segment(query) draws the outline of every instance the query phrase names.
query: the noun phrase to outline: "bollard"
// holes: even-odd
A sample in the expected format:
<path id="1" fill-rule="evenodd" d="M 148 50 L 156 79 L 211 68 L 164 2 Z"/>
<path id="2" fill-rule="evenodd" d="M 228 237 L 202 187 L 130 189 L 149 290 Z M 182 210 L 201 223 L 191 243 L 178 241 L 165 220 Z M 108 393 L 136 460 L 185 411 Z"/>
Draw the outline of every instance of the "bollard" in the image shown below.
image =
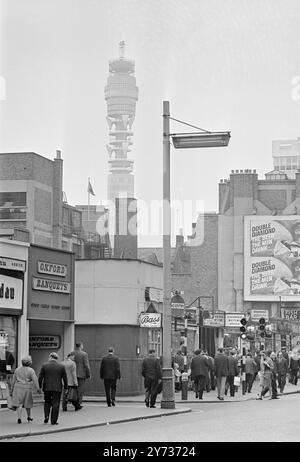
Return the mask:
<path id="1" fill-rule="evenodd" d="M 181 376 L 181 399 L 183 400 L 187 400 L 188 398 L 188 374 L 187 372 L 183 372 Z"/>

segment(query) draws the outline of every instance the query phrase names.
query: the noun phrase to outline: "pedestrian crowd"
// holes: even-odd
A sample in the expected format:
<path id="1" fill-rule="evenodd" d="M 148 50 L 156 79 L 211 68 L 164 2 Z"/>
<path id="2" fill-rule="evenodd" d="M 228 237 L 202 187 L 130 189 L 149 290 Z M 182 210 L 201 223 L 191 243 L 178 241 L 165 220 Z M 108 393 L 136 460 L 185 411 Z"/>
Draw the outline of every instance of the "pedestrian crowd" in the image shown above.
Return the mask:
<path id="1" fill-rule="evenodd" d="M 67 412 L 67 406 L 68 402 L 72 403 L 76 412 L 82 408 L 82 401 L 84 390 L 85 380 L 90 378 L 90 367 L 87 353 L 83 351 L 83 346 L 82 342 L 77 342 L 74 350 L 67 355 L 65 361 L 59 362 L 57 352 L 51 352 L 47 362 L 42 364 L 38 377 L 32 367 L 32 360 L 31 356 L 25 356 L 21 362 L 23 364 L 14 371 L 11 383 L 10 398 L 8 404 L 9 408 L 17 411 L 17 423 L 22 424 L 22 408 L 26 409 L 28 423 L 32 421 L 31 411 L 33 406 L 33 391 L 35 390 L 39 393 L 44 392 L 44 423 L 46 424 L 50 420 L 52 425 L 58 424 L 60 402 L 62 396 L 62 410 Z"/>
<path id="2" fill-rule="evenodd" d="M 203 391 L 208 392 L 217 389 L 217 398 L 222 401 L 229 391 L 229 396 L 233 398 L 241 385 L 244 393 L 251 393 L 253 384 L 258 376 L 259 379 L 260 391 L 257 399 L 262 400 L 269 391 L 270 399 L 279 399 L 278 394 L 283 393 L 287 380 L 292 384 L 297 385 L 300 368 L 300 359 L 298 354 L 291 351 L 288 354 L 284 348 L 280 352 L 264 351 L 255 351 L 252 355 L 251 351 L 247 351 L 243 362 L 243 357 L 236 348 L 229 351 L 219 347 L 214 358 L 207 353 L 207 351 L 198 349 L 194 351 L 194 355 L 186 366 L 186 370 L 189 376 L 189 385 L 195 393 L 195 397 L 199 399 L 203 399 Z M 182 390 L 182 373 L 184 370 L 184 358 L 180 349 L 174 355 L 172 363 L 174 374 L 175 392 Z M 246 373 L 242 382 L 242 372 Z"/>
<path id="3" fill-rule="evenodd" d="M 217 389 L 217 398 L 222 401 L 229 391 L 229 396 L 233 398 L 241 385 L 244 393 L 251 393 L 253 383 L 258 375 L 260 391 L 257 399 L 262 400 L 269 391 L 270 399 L 278 399 L 278 392 L 283 393 L 287 380 L 296 386 L 300 369 L 300 359 L 298 354 L 293 352 L 287 353 L 284 349 L 276 353 L 271 351 L 257 351 L 253 354 L 248 350 L 244 359 L 237 349 L 233 349 L 229 352 L 220 347 L 214 358 L 205 350 L 197 349 L 188 364 L 180 349 L 172 359 L 174 376 L 175 392 L 182 390 L 182 374 L 187 372 L 197 399 L 203 400 L 203 393 Z M 59 362 L 57 352 L 51 352 L 47 362 L 42 365 L 38 377 L 32 367 L 32 360 L 30 356 L 22 358 L 22 365 L 15 370 L 12 378 L 9 404 L 9 408 L 17 411 L 17 422 L 22 424 L 22 408 L 26 409 L 28 423 L 33 420 L 31 413 L 33 405 L 33 390 L 44 393 L 44 424 L 48 423 L 50 417 L 51 425 L 58 425 L 60 403 L 62 397 L 62 410 L 66 412 L 68 403 L 71 403 L 75 411 L 82 409 L 82 403 L 85 387 L 85 383 L 91 376 L 88 354 L 84 351 L 82 342 L 77 342 L 74 350 L 68 354 L 64 361 Z M 144 379 L 145 395 L 145 406 L 155 408 L 157 396 L 162 390 L 162 373 L 161 360 L 156 356 L 155 350 L 150 349 L 147 356 L 143 359 L 141 373 Z M 104 382 L 107 407 L 115 406 L 117 385 L 117 380 L 121 379 L 120 359 L 115 354 L 113 347 L 109 347 L 107 355 L 102 359 L 100 367 L 100 377 Z M 245 375 L 245 380 L 241 382 L 242 371 Z"/>

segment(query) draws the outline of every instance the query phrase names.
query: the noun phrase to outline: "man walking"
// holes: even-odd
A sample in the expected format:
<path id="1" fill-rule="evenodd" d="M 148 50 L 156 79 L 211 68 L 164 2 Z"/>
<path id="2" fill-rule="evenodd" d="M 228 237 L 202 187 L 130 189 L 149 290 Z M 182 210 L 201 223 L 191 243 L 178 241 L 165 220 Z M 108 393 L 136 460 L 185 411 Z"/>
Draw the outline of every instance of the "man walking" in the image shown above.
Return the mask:
<path id="1" fill-rule="evenodd" d="M 273 366 L 271 380 L 271 384 L 272 392 L 271 399 L 279 399 L 278 394 L 277 387 L 277 383 L 278 365 L 275 351 L 270 354 L 270 357 L 273 362 Z"/>
<path id="2" fill-rule="evenodd" d="M 300 361 L 297 354 L 293 353 L 290 358 L 289 366 L 290 370 L 291 378 L 291 383 L 297 386 L 298 374 L 300 366 Z"/>
<path id="3" fill-rule="evenodd" d="M 150 349 L 147 357 L 143 359 L 142 368 L 142 376 L 144 377 L 145 395 L 145 402 L 147 407 L 155 408 L 156 399 L 157 395 L 159 381 L 160 381 L 162 377 L 162 373 L 159 359 L 155 357 L 155 349 Z"/>
<path id="4" fill-rule="evenodd" d="M 76 411 L 82 408 L 78 401 L 78 384 L 76 372 L 76 364 L 74 360 L 75 356 L 74 357 L 74 352 L 70 352 L 67 356 L 66 360 L 61 363 L 65 366 L 67 376 L 68 384 L 68 389 L 64 394 L 63 392 L 62 407 L 63 411 L 67 411 L 67 404 L 70 400 Z"/>
<path id="5" fill-rule="evenodd" d="M 215 374 L 217 383 L 217 390 L 218 396 L 216 397 L 220 400 L 224 400 L 225 387 L 226 379 L 228 375 L 229 371 L 229 366 L 228 357 L 224 354 L 224 350 L 222 347 L 218 348 L 214 363 Z"/>
<path id="6" fill-rule="evenodd" d="M 225 394 L 226 396 L 229 388 L 230 390 L 230 396 L 234 398 L 235 392 L 234 377 L 238 375 L 239 372 L 238 367 L 238 360 L 235 355 L 236 355 L 236 351 L 234 350 L 233 349 L 228 357 L 228 374 L 226 379 L 225 388 Z"/>
<path id="7" fill-rule="evenodd" d="M 286 380 L 288 369 L 288 362 L 286 358 L 284 357 L 282 352 L 279 352 L 278 355 L 278 361 L 277 365 L 278 373 L 278 383 L 280 391 L 280 393 L 283 393 L 286 382 Z"/>
<path id="8" fill-rule="evenodd" d="M 65 390 L 68 388 L 68 382 L 65 368 L 63 364 L 58 363 L 58 357 L 57 353 L 53 352 L 49 354 L 49 361 L 42 365 L 39 376 L 39 386 L 44 392 L 44 423 L 48 423 L 51 410 L 51 424 L 54 425 L 58 424 L 59 408 L 60 401 L 63 385 Z"/>
<path id="9" fill-rule="evenodd" d="M 251 393 L 252 386 L 254 381 L 256 369 L 257 369 L 257 364 L 253 357 L 251 353 L 249 352 L 246 357 L 245 365 L 246 381 L 246 392 Z"/>
<path id="10" fill-rule="evenodd" d="M 108 355 L 103 358 L 101 362 L 100 371 L 100 378 L 104 380 L 104 384 L 106 396 L 106 399 L 108 407 L 115 406 L 116 387 L 117 379 L 121 378 L 119 358 L 114 354 L 114 350 L 111 346 L 108 350 Z"/>
<path id="11" fill-rule="evenodd" d="M 88 355 L 83 349 L 83 343 L 78 341 L 75 345 L 74 358 L 76 365 L 78 388 L 78 401 L 79 405 L 82 405 L 83 396 L 85 387 L 85 381 L 90 378 L 90 367 L 89 362 Z"/>
<path id="12" fill-rule="evenodd" d="M 191 379 L 194 380 L 195 388 L 196 398 L 203 399 L 203 393 L 206 383 L 207 377 L 208 379 L 209 369 L 210 365 L 208 359 L 204 354 L 198 349 L 193 353 L 196 355 L 192 358 L 191 365 Z"/>

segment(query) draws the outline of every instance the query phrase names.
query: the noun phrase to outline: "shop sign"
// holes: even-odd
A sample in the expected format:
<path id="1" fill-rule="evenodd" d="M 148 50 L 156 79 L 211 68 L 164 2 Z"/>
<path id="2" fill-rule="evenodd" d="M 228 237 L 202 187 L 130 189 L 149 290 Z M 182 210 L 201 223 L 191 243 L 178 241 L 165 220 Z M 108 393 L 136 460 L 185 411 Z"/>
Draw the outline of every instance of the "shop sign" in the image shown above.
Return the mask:
<path id="1" fill-rule="evenodd" d="M 22 309 L 22 301 L 23 283 L 22 279 L 15 278 L 1 274 L 0 275 L 0 307 L 7 309 Z"/>
<path id="2" fill-rule="evenodd" d="M 288 333 L 292 331 L 292 326 L 290 322 L 286 320 L 282 319 L 277 319 L 275 323 L 274 321 L 271 325 L 272 325 L 272 330 L 277 330 L 278 333 Z"/>
<path id="3" fill-rule="evenodd" d="M 145 300 L 148 301 L 152 301 L 160 303 L 164 302 L 163 301 L 163 290 L 161 289 L 150 287 L 146 287 L 145 292 Z"/>
<path id="4" fill-rule="evenodd" d="M 46 262 L 47 261 L 38 261 L 37 264 L 37 269 L 38 273 L 53 275 L 61 277 L 66 277 L 67 273 L 67 267 L 68 266 L 59 264 Z"/>
<path id="5" fill-rule="evenodd" d="M 139 321 L 140 327 L 153 328 L 160 328 L 161 326 L 161 313 L 141 313 L 139 319 Z"/>
<path id="6" fill-rule="evenodd" d="M 255 309 L 251 310 L 251 320 L 254 321 L 259 321 L 260 318 L 265 318 L 266 321 L 268 321 L 269 317 L 269 311 L 266 309 Z"/>
<path id="7" fill-rule="evenodd" d="M 225 326 L 228 327 L 240 327 L 241 325 L 240 320 L 245 317 L 245 314 L 243 313 L 238 313 L 234 312 L 236 313 L 225 313 Z"/>
<path id="8" fill-rule="evenodd" d="M 300 321 L 300 308 L 289 309 L 283 308 L 281 310 L 281 317 L 284 319 L 286 319 L 294 321 Z"/>
<path id="9" fill-rule="evenodd" d="M 60 336 L 58 335 L 54 335 L 43 334 L 39 335 L 30 335 L 29 338 L 29 348 L 32 349 L 59 349 L 60 347 Z"/>
<path id="10" fill-rule="evenodd" d="M 25 272 L 26 270 L 26 263 L 25 261 L 8 258 L 4 257 L 0 257 L 0 269 L 5 269 L 19 271 Z"/>
<path id="11" fill-rule="evenodd" d="M 71 292 L 71 284 L 67 282 L 63 282 L 59 281 L 33 277 L 32 282 L 32 288 L 36 290 L 45 291 L 68 294 Z"/>
<path id="12" fill-rule="evenodd" d="M 210 317 L 205 319 L 203 319 L 203 326 L 214 327 L 224 327 L 225 323 L 225 312 L 223 311 L 216 311 L 213 313 L 209 313 L 210 315 Z"/>

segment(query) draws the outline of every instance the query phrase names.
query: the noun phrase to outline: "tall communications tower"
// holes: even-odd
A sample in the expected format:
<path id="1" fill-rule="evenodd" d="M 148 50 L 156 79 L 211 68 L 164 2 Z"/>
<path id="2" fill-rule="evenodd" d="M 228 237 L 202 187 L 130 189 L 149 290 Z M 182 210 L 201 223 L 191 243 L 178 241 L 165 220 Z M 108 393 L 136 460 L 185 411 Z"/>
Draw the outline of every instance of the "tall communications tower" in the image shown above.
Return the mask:
<path id="1" fill-rule="evenodd" d="M 129 148 L 132 144 L 131 138 L 133 134 L 131 130 L 133 122 L 135 117 L 136 103 L 138 99 L 138 88 L 136 85 L 136 79 L 134 75 L 135 69 L 135 64 L 133 60 L 125 59 L 125 41 L 119 42 L 119 58 L 114 60 L 109 61 L 109 74 L 105 91 L 105 99 L 107 102 L 107 120 L 109 128 L 109 143 L 106 145 L 109 156 L 109 169 L 107 191 L 107 199 L 115 204 L 115 199 L 119 197 L 134 198 L 134 175 L 132 174 L 134 161 L 128 157 L 128 153 L 132 151 Z"/>

